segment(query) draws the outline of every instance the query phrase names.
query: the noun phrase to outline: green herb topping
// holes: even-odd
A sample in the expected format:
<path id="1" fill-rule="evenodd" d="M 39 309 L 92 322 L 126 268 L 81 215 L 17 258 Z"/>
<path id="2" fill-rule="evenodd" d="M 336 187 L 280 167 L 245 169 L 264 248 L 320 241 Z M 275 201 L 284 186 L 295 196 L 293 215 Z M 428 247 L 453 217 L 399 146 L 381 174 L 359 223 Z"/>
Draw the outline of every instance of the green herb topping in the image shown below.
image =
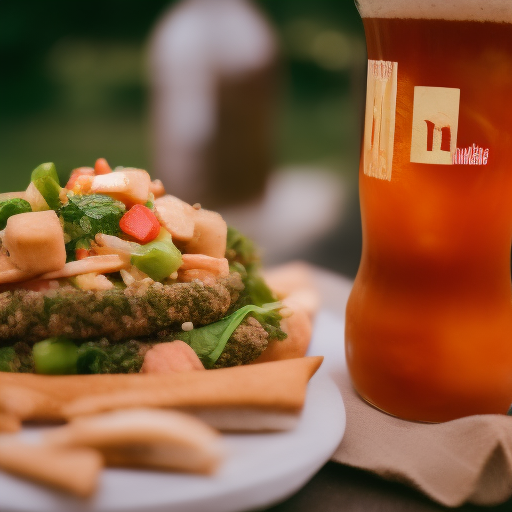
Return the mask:
<path id="1" fill-rule="evenodd" d="M 87 248 L 90 241 L 94 239 L 95 235 L 99 233 L 118 236 L 120 232 L 119 222 L 125 211 L 125 207 L 122 202 L 115 200 L 108 196 L 97 194 L 89 195 L 70 195 L 68 203 L 61 208 L 59 212 L 64 221 L 64 230 L 68 240 L 66 244 L 66 249 L 68 256 L 68 260 L 74 259 L 74 252 L 77 247 Z"/>

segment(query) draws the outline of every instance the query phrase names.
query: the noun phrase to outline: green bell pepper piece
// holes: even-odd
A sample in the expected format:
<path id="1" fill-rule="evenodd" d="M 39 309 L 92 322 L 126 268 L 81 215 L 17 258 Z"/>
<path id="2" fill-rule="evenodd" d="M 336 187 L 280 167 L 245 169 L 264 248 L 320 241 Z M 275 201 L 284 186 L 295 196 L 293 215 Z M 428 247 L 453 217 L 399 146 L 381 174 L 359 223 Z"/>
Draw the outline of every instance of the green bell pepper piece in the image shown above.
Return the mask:
<path id="1" fill-rule="evenodd" d="M 59 180 L 54 163 L 44 163 L 35 168 L 31 176 L 31 180 L 34 184 L 45 200 L 50 208 L 56 210 L 61 207 L 60 195 L 61 191 Z"/>
<path id="2" fill-rule="evenodd" d="M 155 281 L 160 281 L 169 276 L 173 273 L 178 270 L 182 263 L 182 257 L 180 252 L 170 240 L 166 239 L 161 241 L 153 241 L 141 246 L 131 255 L 131 263 L 145 273 Z"/>

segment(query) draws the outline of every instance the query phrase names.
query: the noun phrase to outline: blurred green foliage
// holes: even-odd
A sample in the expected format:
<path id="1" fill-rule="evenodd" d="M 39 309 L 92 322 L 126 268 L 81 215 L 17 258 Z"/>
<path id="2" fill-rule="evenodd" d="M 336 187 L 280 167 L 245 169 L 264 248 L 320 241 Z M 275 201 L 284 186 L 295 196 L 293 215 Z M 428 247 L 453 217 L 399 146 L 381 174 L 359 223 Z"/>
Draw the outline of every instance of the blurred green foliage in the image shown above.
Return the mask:
<path id="1" fill-rule="evenodd" d="M 0 192 L 25 188 L 32 168 L 45 161 L 54 161 L 62 179 L 76 166 L 93 165 L 95 158 L 105 157 L 114 165 L 140 166 L 151 171 L 150 149 L 151 145 L 147 114 L 148 87 L 145 65 L 148 36 L 162 12 L 175 2 L 166 0 L 137 1 L 133 0 L 82 1 L 44 0 L 1 0 L 0 5 L 0 147 Z M 278 123 L 277 165 L 325 165 L 337 170 L 349 169 L 355 175 L 360 133 L 365 54 L 362 25 L 352 0 L 261 0 L 256 2 L 276 29 L 281 43 L 284 84 Z"/>

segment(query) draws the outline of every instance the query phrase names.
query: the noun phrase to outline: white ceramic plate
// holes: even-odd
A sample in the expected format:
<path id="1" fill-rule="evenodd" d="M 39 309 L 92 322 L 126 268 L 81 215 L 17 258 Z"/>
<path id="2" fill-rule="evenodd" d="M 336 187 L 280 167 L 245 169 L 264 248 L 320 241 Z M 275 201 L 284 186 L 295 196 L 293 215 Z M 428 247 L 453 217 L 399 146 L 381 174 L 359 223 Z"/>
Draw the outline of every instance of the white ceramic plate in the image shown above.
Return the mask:
<path id="1" fill-rule="evenodd" d="M 330 457 L 342 439 L 345 427 L 345 411 L 339 390 L 329 375 L 332 370 L 332 359 L 327 359 L 309 384 L 305 407 L 297 428 L 290 432 L 252 435 L 242 434 L 225 436 L 228 453 L 227 460 L 215 476 L 207 477 L 144 471 L 108 469 L 104 471 L 99 489 L 94 498 L 85 502 L 0 472 L 0 511 L 5 512 L 94 512 L 127 511 L 161 512 L 238 512 L 269 506 L 291 495 L 306 483 Z M 325 354 L 333 350 L 333 343 L 343 351 L 343 321 L 328 313 L 318 315 L 310 351 L 310 355 Z M 24 435 L 32 435 L 25 429 Z"/>

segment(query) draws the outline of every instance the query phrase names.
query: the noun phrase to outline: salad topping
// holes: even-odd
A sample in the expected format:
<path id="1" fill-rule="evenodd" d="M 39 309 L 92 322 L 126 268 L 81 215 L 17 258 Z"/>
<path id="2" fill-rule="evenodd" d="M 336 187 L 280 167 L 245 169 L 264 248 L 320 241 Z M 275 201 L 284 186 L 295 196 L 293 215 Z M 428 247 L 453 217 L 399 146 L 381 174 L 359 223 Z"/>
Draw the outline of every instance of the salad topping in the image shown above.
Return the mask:
<path id="1" fill-rule="evenodd" d="M 140 371 L 145 354 L 156 344 L 179 339 L 191 347 L 206 368 L 247 364 L 259 356 L 271 340 L 280 340 L 287 336 L 280 328 L 280 305 L 258 273 L 258 261 L 254 245 L 234 229 L 228 227 L 220 215 L 166 194 L 161 181 L 152 181 L 144 169 L 120 168 L 113 171 L 105 159 L 98 159 L 93 167 L 81 167 L 74 170 L 63 188 L 53 163 L 40 164 L 32 173 L 30 183 L 25 191 L 0 195 L 0 371 L 34 371 L 40 373 L 74 373 L 135 372 Z"/>

